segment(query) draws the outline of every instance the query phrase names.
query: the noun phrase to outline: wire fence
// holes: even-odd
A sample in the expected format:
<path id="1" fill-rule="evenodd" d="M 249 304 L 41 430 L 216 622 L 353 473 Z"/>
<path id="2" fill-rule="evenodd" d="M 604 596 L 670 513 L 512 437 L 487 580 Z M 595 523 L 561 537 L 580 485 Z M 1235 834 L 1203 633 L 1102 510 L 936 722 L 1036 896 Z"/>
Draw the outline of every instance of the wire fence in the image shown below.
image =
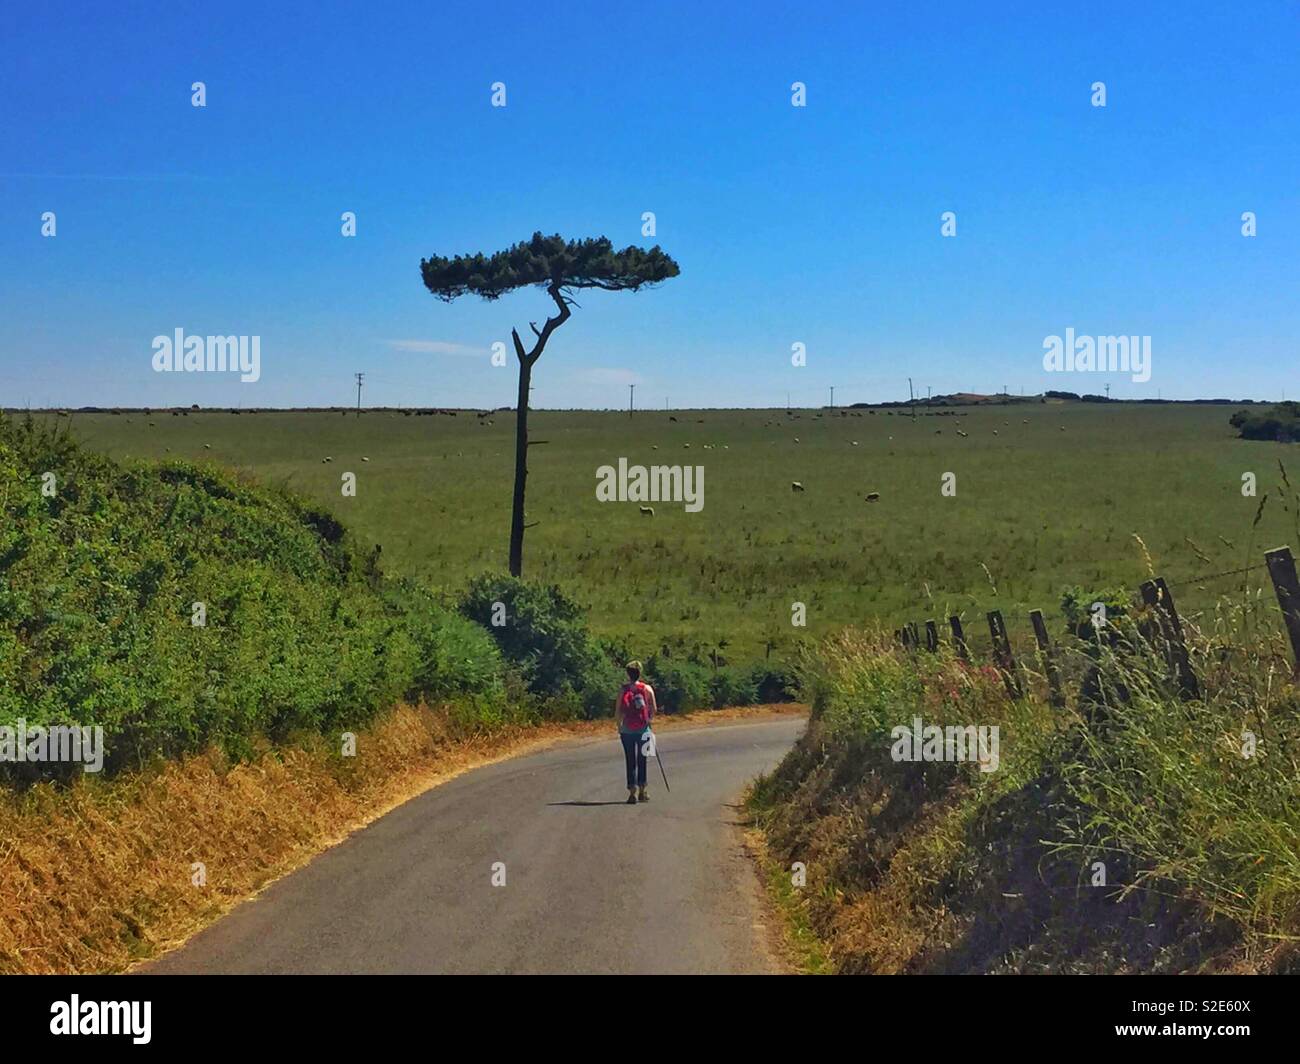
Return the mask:
<path id="1" fill-rule="evenodd" d="M 1138 625 L 1148 641 L 1160 644 L 1182 697 L 1198 698 L 1200 687 L 1188 653 L 1182 622 L 1167 580 L 1154 575 L 1137 590 L 1143 605 L 1148 611 Z M 1292 652 L 1292 677 L 1300 681 L 1300 582 L 1290 547 L 1281 547 L 1266 552 L 1264 563 L 1182 579 L 1183 585 L 1266 570 L 1273 585 Z M 994 662 L 1002 675 L 1010 698 L 1017 698 L 1024 690 L 1003 615 L 998 609 L 986 613 Z M 1056 664 L 1057 648 L 1049 638 L 1041 610 L 1028 611 L 1038 654 L 1043 659 L 1052 704 L 1064 706 L 1064 694 Z M 914 620 L 895 630 L 895 639 L 907 650 L 937 653 L 942 645 L 937 622 L 927 618 L 923 628 Z M 952 649 L 961 659 L 970 660 L 970 649 L 960 615 L 948 617 Z"/>

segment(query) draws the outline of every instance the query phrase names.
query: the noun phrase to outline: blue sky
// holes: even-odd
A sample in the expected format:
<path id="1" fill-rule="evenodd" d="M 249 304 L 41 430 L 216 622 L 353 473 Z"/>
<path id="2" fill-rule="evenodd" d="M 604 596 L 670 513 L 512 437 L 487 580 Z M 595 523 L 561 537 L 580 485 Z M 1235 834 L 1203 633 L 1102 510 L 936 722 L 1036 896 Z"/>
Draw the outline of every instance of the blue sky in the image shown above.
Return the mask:
<path id="1" fill-rule="evenodd" d="M 0 405 L 325 405 L 355 401 L 353 372 L 367 372 L 367 404 L 512 405 L 515 368 L 490 365 L 490 345 L 548 312 L 544 293 L 443 304 L 424 291 L 417 266 L 427 254 L 495 250 L 540 230 L 662 246 L 681 263 L 681 277 L 641 294 L 587 292 L 536 368 L 535 406 L 624 406 L 631 381 L 644 406 L 807 405 L 891 399 L 907 396 L 907 376 L 934 392 L 1062 389 L 1135 397 L 1300 396 L 1295 370 L 1300 349 L 1300 7 L 1293 3 L 1013 4 L 663 3 L 241 4 L 18 5 L 0 42 Z M 216 375 L 154 373 L 151 340 L 175 331 L 261 336 L 262 377 L 255 385 Z M 1043 339 L 1065 332 L 1151 336 L 1152 376 L 1044 373 Z M 340 236 L 342 212 L 357 212 L 357 236 Z M 1256 212 L 1258 236 L 1241 236 L 1241 212 Z M 956 212 L 957 236 L 940 236 L 942 212 Z M 192 82 L 206 83 L 207 107 L 191 107 Z M 790 106 L 794 81 L 807 84 L 807 107 Z M 505 82 L 507 107 L 491 107 L 491 84 Z M 656 237 L 641 237 L 643 211 L 656 213 Z M 40 235 L 44 211 L 56 212 L 57 236 Z M 1093 82 L 1106 83 L 1107 107 L 1091 106 Z M 791 344 L 806 345 L 807 366 L 791 366 Z"/>

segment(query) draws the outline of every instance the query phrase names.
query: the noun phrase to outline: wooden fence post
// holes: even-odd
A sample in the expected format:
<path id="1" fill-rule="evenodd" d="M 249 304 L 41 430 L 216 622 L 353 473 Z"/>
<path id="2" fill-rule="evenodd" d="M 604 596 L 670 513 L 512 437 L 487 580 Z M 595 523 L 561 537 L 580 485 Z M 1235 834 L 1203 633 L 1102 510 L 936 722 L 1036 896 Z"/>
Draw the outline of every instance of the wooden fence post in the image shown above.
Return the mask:
<path id="1" fill-rule="evenodd" d="M 1060 673 L 1057 665 L 1055 649 L 1050 642 L 1041 610 L 1031 610 L 1029 616 L 1043 663 L 1048 684 L 1050 705 L 1055 709 L 1064 709 L 1066 704 L 1061 685 Z"/>
<path id="2" fill-rule="evenodd" d="M 969 660 L 969 653 L 964 636 L 961 620 L 957 615 L 953 615 L 948 618 L 957 655 L 962 660 Z"/>
<path id="3" fill-rule="evenodd" d="M 929 652 L 936 653 L 939 648 L 939 639 L 935 620 L 929 619 L 925 622 L 926 628 L 926 647 Z"/>
<path id="4" fill-rule="evenodd" d="M 1011 649 L 1005 624 L 1000 611 L 995 610 L 987 613 L 987 617 L 993 644 L 994 657 L 998 667 L 1002 673 L 1009 697 L 1016 698 L 1021 694 L 1019 679 L 1016 672 L 1016 665 Z"/>
<path id="5" fill-rule="evenodd" d="M 1199 687 L 1191 667 L 1178 614 L 1167 584 L 1161 576 L 1152 581 L 1143 582 L 1140 589 L 1144 602 L 1153 608 L 1169 665 L 1175 675 L 1182 698 L 1194 698 L 1199 696 Z"/>
<path id="6" fill-rule="evenodd" d="M 1284 618 L 1295 660 L 1293 675 L 1300 678 L 1300 584 L 1290 547 L 1283 547 L 1265 553 L 1266 562 Z"/>

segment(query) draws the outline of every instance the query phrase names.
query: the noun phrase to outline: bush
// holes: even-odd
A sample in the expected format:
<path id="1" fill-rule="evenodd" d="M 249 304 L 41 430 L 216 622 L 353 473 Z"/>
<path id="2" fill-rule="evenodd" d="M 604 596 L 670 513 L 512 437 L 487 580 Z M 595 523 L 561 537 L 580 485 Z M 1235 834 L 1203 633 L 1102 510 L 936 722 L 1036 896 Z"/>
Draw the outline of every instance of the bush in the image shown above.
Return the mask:
<path id="1" fill-rule="evenodd" d="M 185 462 L 120 464 L 78 448 L 71 440 L 32 422 L 0 418 L 0 724 L 102 726 L 109 770 L 157 756 L 175 756 L 216 743 L 235 756 L 245 756 L 258 735 L 280 740 L 302 730 L 334 734 L 359 728 L 399 698 L 459 694 L 501 700 L 501 663 L 490 643 L 453 613 L 410 589 L 389 592 L 371 551 L 361 550 L 333 517 L 287 494 L 253 487 L 222 471 Z M 45 775 L 52 766 L 27 763 L 22 778 Z M 192 624 L 196 602 L 206 611 L 205 624 Z"/>
<path id="2" fill-rule="evenodd" d="M 1239 430 L 1240 437 L 1244 439 L 1289 442 L 1300 440 L 1300 403 L 1284 402 L 1265 411 L 1259 412 L 1237 411 L 1229 420 L 1230 424 Z"/>
<path id="3" fill-rule="evenodd" d="M 530 694 L 547 702 L 552 716 L 566 708 L 581 711 L 589 719 L 611 714 L 614 698 L 625 677 L 622 671 L 587 630 L 582 608 L 556 586 L 529 583 L 509 576 L 484 574 L 473 581 L 460 601 L 460 612 L 486 629 L 508 661 L 518 669 Z"/>
<path id="4" fill-rule="evenodd" d="M 407 630 L 417 651 L 415 668 L 407 697 L 437 699 L 465 695 L 479 695 L 494 703 L 505 701 L 505 661 L 497 644 L 479 625 L 443 605 L 425 588 L 406 580 L 392 582 L 386 593 L 387 600 L 398 608 L 404 616 Z"/>
<path id="5" fill-rule="evenodd" d="M 661 711 L 669 713 L 687 712 L 712 705 L 709 668 L 696 662 L 653 656 L 645 661 L 647 681 L 651 683 L 655 690 L 657 703 Z"/>
<path id="6" fill-rule="evenodd" d="M 1076 586 L 1063 589 L 1061 597 L 1061 608 L 1066 621 L 1066 633 L 1090 647 L 1095 647 L 1100 640 L 1111 643 L 1122 634 L 1131 633 L 1132 593 L 1125 588 L 1117 587 L 1089 590 Z M 1094 611 L 1102 623 L 1096 623 Z M 1094 609 L 1099 602 L 1103 610 Z"/>
<path id="7" fill-rule="evenodd" d="M 791 700 L 798 682 L 792 671 L 784 667 L 761 663 L 746 666 L 722 665 L 717 668 L 694 657 L 679 659 L 660 654 L 646 660 L 646 678 L 654 686 L 659 707 L 666 712 L 684 712 L 705 708 L 720 708 Z"/>

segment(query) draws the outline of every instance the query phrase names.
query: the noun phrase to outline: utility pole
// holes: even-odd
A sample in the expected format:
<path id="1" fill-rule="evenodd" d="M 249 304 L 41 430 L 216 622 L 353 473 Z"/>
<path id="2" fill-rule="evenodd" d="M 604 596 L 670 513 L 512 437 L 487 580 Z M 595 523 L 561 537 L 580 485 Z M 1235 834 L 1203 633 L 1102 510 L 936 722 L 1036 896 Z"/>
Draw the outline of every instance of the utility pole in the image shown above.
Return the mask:
<path id="1" fill-rule="evenodd" d="M 1109 400 L 1110 394 L 1110 384 L 1108 381 L 1105 386 L 1106 394 L 1107 399 Z"/>
<path id="2" fill-rule="evenodd" d="M 830 386 L 830 409 L 834 411 L 834 386 Z"/>
<path id="3" fill-rule="evenodd" d="M 357 406 L 356 415 L 359 419 L 361 411 L 361 395 L 364 376 L 364 373 L 359 372 L 355 374 L 357 385 Z"/>
<path id="4" fill-rule="evenodd" d="M 630 391 L 629 398 L 629 417 L 633 417 L 634 401 L 634 394 L 635 384 L 630 384 L 629 387 Z"/>
<path id="5" fill-rule="evenodd" d="M 914 421 L 916 416 L 915 403 L 915 399 L 912 378 L 909 377 L 909 405 L 911 408 L 911 416 Z"/>

